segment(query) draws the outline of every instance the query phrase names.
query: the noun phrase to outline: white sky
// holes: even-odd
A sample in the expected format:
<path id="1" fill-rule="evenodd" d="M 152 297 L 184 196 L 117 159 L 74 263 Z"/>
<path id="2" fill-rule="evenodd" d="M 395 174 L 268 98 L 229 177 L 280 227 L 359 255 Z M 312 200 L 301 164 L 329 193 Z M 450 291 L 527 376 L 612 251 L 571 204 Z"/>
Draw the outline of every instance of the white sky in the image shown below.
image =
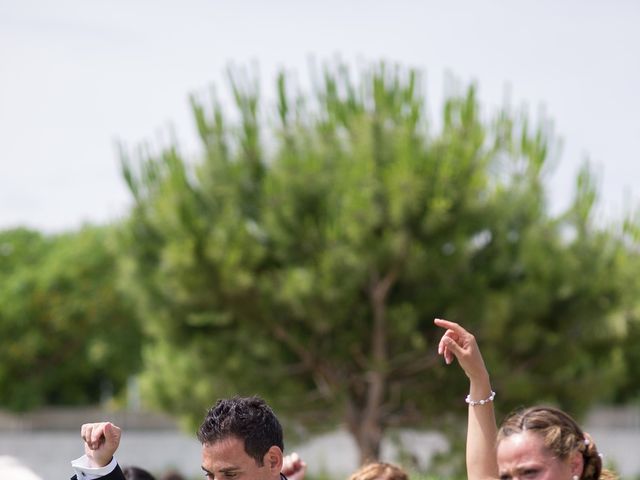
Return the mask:
<path id="1" fill-rule="evenodd" d="M 0 229 L 20 225 L 51 231 L 75 228 L 85 222 L 104 222 L 124 215 L 130 199 L 120 174 L 115 141 L 120 140 L 131 146 L 153 139 L 171 123 L 188 151 L 197 145 L 188 105 L 188 93 L 206 91 L 213 81 L 223 90 L 223 71 L 230 61 L 243 66 L 257 61 L 266 90 L 272 86 L 276 69 L 283 67 L 306 78 L 310 56 L 322 61 L 338 56 L 349 62 L 386 59 L 424 71 L 432 118 L 438 116 L 447 71 L 464 82 L 477 81 L 485 113 L 501 104 L 508 86 L 512 105 L 527 104 L 534 118 L 541 107 L 554 120 L 555 128 L 564 141 L 561 159 L 551 178 L 551 200 L 555 210 L 570 201 L 576 169 L 588 155 L 599 173 L 601 192 L 600 211 L 603 218 L 619 217 L 640 200 L 640 2 L 629 0 L 454 0 L 444 1 L 270 0 L 56 0 L 0 0 Z"/>

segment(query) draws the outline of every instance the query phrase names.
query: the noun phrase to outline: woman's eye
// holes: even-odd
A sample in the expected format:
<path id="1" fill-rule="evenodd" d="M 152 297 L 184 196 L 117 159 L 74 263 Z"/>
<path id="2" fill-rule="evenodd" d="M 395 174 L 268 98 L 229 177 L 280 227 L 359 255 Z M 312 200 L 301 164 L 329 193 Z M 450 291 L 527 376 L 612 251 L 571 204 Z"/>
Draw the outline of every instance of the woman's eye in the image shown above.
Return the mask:
<path id="1" fill-rule="evenodd" d="M 523 477 L 528 478 L 535 478 L 539 472 L 539 470 L 537 469 L 528 469 L 523 472 Z"/>

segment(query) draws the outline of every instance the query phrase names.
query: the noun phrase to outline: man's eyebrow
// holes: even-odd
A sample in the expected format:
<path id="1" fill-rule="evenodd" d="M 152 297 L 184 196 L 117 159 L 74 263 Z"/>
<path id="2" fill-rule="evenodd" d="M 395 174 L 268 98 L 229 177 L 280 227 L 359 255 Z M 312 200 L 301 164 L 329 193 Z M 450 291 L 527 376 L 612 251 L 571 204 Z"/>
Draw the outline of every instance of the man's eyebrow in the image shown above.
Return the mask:
<path id="1" fill-rule="evenodd" d="M 229 467 L 220 469 L 220 472 L 223 473 L 229 473 L 237 471 L 241 469 L 238 467 L 232 466 L 234 467 Z"/>
<path id="2" fill-rule="evenodd" d="M 224 468 L 220 469 L 220 472 L 223 473 L 227 473 L 234 472 L 239 470 L 239 467 L 226 467 L 228 468 Z M 213 472 L 212 472 L 208 470 L 203 466 L 201 466 L 201 469 L 206 473 L 213 475 Z"/>

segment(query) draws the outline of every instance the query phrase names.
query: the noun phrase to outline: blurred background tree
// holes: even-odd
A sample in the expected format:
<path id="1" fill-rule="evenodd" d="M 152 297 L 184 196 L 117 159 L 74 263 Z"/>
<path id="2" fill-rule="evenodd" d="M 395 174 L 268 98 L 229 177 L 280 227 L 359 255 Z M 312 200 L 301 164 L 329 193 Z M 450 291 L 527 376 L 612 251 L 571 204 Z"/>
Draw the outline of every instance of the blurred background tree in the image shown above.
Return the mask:
<path id="1" fill-rule="evenodd" d="M 640 284 L 640 258 L 638 246 L 640 242 L 640 209 L 632 209 L 622 227 L 622 233 L 626 245 L 633 254 L 625 256 L 621 281 L 626 286 L 623 290 L 625 297 L 622 302 L 623 306 L 616 317 L 616 327 L 624 339 L 622 345 L 616 349 L 625 367 L 625 373 L 621 382 L 615 387 L 614 402 L 620 404 L 640 404 L 640 364 Z"/>
<path id="2" fill-rule="evenodd" d="M 481 114 L 474 86 L 447 98 L 438 130 L 428 121 L 421 77 L 416 71 L 383 64 L 358 71 L 355 80 L 345 65 L 327 67 L 314 80 L 310 93 L 291 87 L 285 74 L 278 78 L 275 104 L 261 108 L 258 85 L 249 75 L 230 74 L 234 105 L 231 114 L 216 100 L 192 99 L 193 112 L 204 150 L 194 163 L 173 144 L 156 154 L 145 151 L 132 158 L 123 150 L 124 175 L 135 200 L 130 219 L 122 226 L 120 251 L 121 285 L 135 303 L 146 333 L 143 382 L 147 394 L 157 405 L 194 423 L 217 397 L 259 393 L 289 418 L 309 427 L 329 428 L 342 421 L 354 437 L 362 460 L 377 457 L 385 430 L 401 426 L 442 428 L 451 417 L 464 416 L 465 377 L 442 367 L 434 349 L 441 333 L 431 325 L 435 315 L 461 322 L 478 336 L 504 409 L 536 401 L 554 402 L 578 415 L 597 400 L 614 398 L 625 372 L 624 335 L 629 317 L 623 314 L 633 288 L 626 265 L 637 260 L 637 240 L 594 221 L 595 186 L 587 166 L 578 174 L 574 201 L 564 213 L 552 214 L 546 202 L 546 176 L 558 146 L 545 118 L 533 127 L 527 115 L 506 107 L 491 117 Z"/>
<path id="3" fill-rule="evenodd" d="M 141 335 L 131 304 L 116 288 L 117 276 L 115 257 L 108 245 L 109 227 L 87 227 L 77 232 L 47 236 L 24 228 L 0 232 L 0 334 L 4 346 L 0 351 L 0 405 L 15 410 L 26 410 L 45 405 L 79 405 L 96 403 L 104 396 L 110 397 L 123 389 L 128 378 L 140 368 Z"/>

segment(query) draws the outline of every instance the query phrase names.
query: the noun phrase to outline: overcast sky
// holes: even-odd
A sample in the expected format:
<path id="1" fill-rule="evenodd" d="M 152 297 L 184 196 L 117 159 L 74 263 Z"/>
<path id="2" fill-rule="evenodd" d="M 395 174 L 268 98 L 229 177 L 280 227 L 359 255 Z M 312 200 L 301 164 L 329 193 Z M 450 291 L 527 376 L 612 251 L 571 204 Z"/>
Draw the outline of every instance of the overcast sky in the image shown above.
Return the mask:
<path id="1" fill-rule="evenodd" d="M 304 78 L 311 55 L 320 61 L 338 56 L 351 63 L 383 59 L 423 70 L 432 116 L 437 117 L 447 71 L 464 83 L 477 82 L 483 110 L 488 114 L 503 101 L 507 90 L 513 105 L 527 104 L 533 118 L 542 109 L 554 120 L 555 130 L 564 139 L 561 158 L 550 180 L 550 198 L 554 209 L 561 209 L 571 198 L 575 173 L 584 159 L 589 157 L 599 173 L 602 218 L 615 218 L 640 199 L 640 1 L 549 0 L 501 1 L 461 0 L 436 1 L 264 0 L 107 0 L 0 0 L 0 228 L 24 225 L 48 231 L 76 228 L 84 222 L 104 222 L 124 216 L 130 200 L 119 171 L 116 139 L 132 146 L 155 138 L 171 124 L 185 150 L 196 149 L 195 132 L 189 112 L 188 94 L 206 91 L 214 81 L 222 89 L 224 68 L 231 62 L 241 66 L 256 62 L 268 90 L 277 70 L 283 67 Z"/>

